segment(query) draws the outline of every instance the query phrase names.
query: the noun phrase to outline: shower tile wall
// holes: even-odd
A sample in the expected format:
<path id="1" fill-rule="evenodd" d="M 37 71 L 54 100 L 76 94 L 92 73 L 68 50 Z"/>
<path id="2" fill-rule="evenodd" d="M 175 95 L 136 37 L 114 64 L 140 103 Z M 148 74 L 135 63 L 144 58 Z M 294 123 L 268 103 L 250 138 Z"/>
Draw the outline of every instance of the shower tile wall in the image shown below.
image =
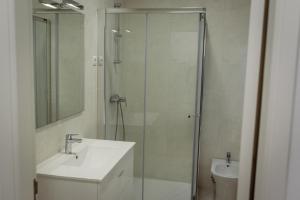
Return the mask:
<path id="1" fill-rule="evenodd" d="M 200 152 L 201 156 L 200 167 L 200 185 L 202 189 L 211 189 L 210 172 L 211 158 L 224 158 L 227 151 L 232 152 L 233 160 L 238 160 L 239 158 L 243 95 L 246 60 L 247 43 L 249 19 L 250 0 L 152 0 L 126 0 L 124 7 L 189 7 L 198 6 L 207 8 L 208 33 L 207 38 L 204 89 L 203 119 L 201 133 L 201 148 Z M 157 138 L 157 142 L 153 144 L 153 149 L 158 152 L 163 152 L 164 148 L 158 148 L 164 136 L 161 139 Z M 160 170 L 158 166 L 157 170 Z"/>

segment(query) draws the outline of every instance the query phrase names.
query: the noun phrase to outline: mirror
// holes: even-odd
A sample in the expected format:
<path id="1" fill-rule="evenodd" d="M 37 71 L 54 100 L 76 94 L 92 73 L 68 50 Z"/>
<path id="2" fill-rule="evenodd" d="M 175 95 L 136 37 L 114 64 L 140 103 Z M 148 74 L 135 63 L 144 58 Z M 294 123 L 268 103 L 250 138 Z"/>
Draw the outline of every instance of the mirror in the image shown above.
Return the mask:
<path id="1" fill-rule="evenodd" d="M 39 128 L 62 119 L 78 114 L 84 110 L 84 16 L 80 13 L 68 10 L 63 10 L 50 13 L 52 12 L 35 11 L 33 18 L 34 73 L 35 83 L 35 98 L 36 120 L 36 127 Z"/>

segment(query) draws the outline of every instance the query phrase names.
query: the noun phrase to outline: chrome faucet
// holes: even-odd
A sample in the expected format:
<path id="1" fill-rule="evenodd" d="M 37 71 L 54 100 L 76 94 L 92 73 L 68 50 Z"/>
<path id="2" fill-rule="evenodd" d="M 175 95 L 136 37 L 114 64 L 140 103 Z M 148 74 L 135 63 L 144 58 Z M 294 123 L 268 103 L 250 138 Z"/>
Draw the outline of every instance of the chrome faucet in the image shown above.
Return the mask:
<path id="1" fill-rule="evenodd" d="M 82 139 L 77 138 L 73 138 L 73 136 L 77 136 L 81 134 L 66 134 L 65 141 L 65 153 L 68 154 L 73 154 L 72 151 L 72 143 L 81 143 L 82 141 Z"/>
<path id="2" fill-rule="evenodd" d="M 227 152 L 226 157 L 226 163 L 229 164 L 231 163 L 231 153 L 229 152 Z"/>
<path id="3" fill-rule="evenodd" d="M 115 94 L 111 96 L 110 99 L 110 103 L 125 103 L 125 104 L 127 108 L 127 101 L 126 97 L 122 97 L 117 94 Z"/>

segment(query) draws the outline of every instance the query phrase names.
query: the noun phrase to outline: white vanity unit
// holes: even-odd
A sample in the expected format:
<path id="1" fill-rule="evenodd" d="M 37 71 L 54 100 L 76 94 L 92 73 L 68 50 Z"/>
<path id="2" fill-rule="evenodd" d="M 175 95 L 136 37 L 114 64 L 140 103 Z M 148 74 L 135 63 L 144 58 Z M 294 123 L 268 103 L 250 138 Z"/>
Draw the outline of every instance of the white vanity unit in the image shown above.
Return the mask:
<path id="1" fill-rule="evenodd" d="M 103 140 L 83 139 L 82 143 L 73 145 L 73 151 L 74 155 L 59 153 L 38 165 L 37 170 L 38 192 L 38 200 L 121 200 L 133 200 L 133 148 L 136 143 L 130 142 L 124 142 Z"/>

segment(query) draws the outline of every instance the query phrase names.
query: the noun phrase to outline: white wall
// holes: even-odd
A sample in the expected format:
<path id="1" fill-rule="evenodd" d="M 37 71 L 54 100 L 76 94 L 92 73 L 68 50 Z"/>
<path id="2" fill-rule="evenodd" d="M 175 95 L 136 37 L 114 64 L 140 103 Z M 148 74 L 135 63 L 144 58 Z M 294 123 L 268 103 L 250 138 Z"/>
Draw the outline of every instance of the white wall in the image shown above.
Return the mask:
<path id="1" fill-rule="evenodd" d="M 300 117 L 300 44 L 298 44 L 298 54 L 297 73 L 296 71 L 297 78 L 297 82 L 295 88 L 294 110 L 291 135 L 290 144 L 289 167 L 288 171 L 287 192 L 287 200 L 298 200 L 300 197 L 299 183 L 300 177 L 299 169 L 300 169 L 300 135 L 300 123 L 299 125 Z M 299 41 L 297 42 L 300 42 L 300 38 L 299 36 Z"/>
<path id="2" fill-rule="evenodd" d="M 85 37 L 85 81 L 85 108 L 83 112 L 77 115 L 36 130 L 36 162 L 39 163 L 44 160 L 58 152 L 63 146 L 64 139 L 64 135 L 68 132 L 75 133 L 80 133 L 83 137 L 92 138 L 97 138 L 97 71 L 97 67 L 92 66 L 92 56 L 97 55 L 97 9 L 99 6 L 100 2 L 93 0 L 87 1 L 79 1 L 85 6 L 85 10 L 83 12 L 85 15 L 85 33 L 84 31 Z M 34 4 L 38 0 L 34 0 Z"/>
<path id="3" fill-rule="evenodd" d="M 0 74 L 0 88 L 1 96 L 0 111 L 0 124 L 1 128 L 0 137 L 1 135 L 0 144 L 0 157 L 1 161 L 0 180 L 0 200 L 9 199 L 16 199 L 14 191 L 16 182 L 13 168 L 15 167 L 14 162 L 14 146 L 13 142 L 14 130 L 13 126 L 16 124 L 12 121 L 17 117 L 13 117 L 13 113 L 12 111 L 16 105 L 12 102 L 12 98 L 14 97 L 15 87 L 12 91 L 12 84 L 16 84 L 15 70 L 16 70 L 14 54 L 15 54 L 14 44 L 11 44 L 11 40 L 15 39 L 13 35 L 15 31 L 14 24 L 14 14 L 15 14 L 13 6 L 14 1 L 2 1 L 2 5 L 0 8 L 0 22 L 1 26 L 0 33 L 0 40 L 1 44 L 0 49 L 0 59 L 1 63 Z"/>
<path id="4" fill-rule="evenodd" d="M 33 176 L 35 176 L 34 159 L 34 129 L 34 107 L 33 76 L 33 68 L 32 27 L 32 2 L 28 0 L 22 1 L 15 1 L 16 19 L 16 48 L 17 80 L 17 95 L 13 99 L 18 102 L 17 106 L 18 112 L 18 129 L 17 129 L 19 136 L 18 140 L 15 140 L 15 145 L 18 145 L 18 150 L 20 157 L 15 161 L 19 166 L 19 171 L 16 171 L 18 176 L 20 176 L 20 180 L 17 182 L 20 190 L 20 196 L 17 196 L 17 199 L 32 200 L 32 188 Z"/>
<path id="5" fill-rule="evenodd" d="M 1 94 L 0 107 L 0 124 L 1 129 L 0 134 L 0 157 L 1 161 L 0 174 L 0 200 L 33 200 L 33 193 L 34 161 L 34 119 L 33 112 L 34 108 L 33 99 L 33 93 L 32 42 L 31 6 L 31 1 L 27 0 L 19 1 L 1 1 L 2 4 L 0 12 L 1 17 L 0 21 L 1 27 L 0 31 L 1 41 L 0 54 L 1 58 L 0 77 L 1 82 L 0 90 Z"/>

